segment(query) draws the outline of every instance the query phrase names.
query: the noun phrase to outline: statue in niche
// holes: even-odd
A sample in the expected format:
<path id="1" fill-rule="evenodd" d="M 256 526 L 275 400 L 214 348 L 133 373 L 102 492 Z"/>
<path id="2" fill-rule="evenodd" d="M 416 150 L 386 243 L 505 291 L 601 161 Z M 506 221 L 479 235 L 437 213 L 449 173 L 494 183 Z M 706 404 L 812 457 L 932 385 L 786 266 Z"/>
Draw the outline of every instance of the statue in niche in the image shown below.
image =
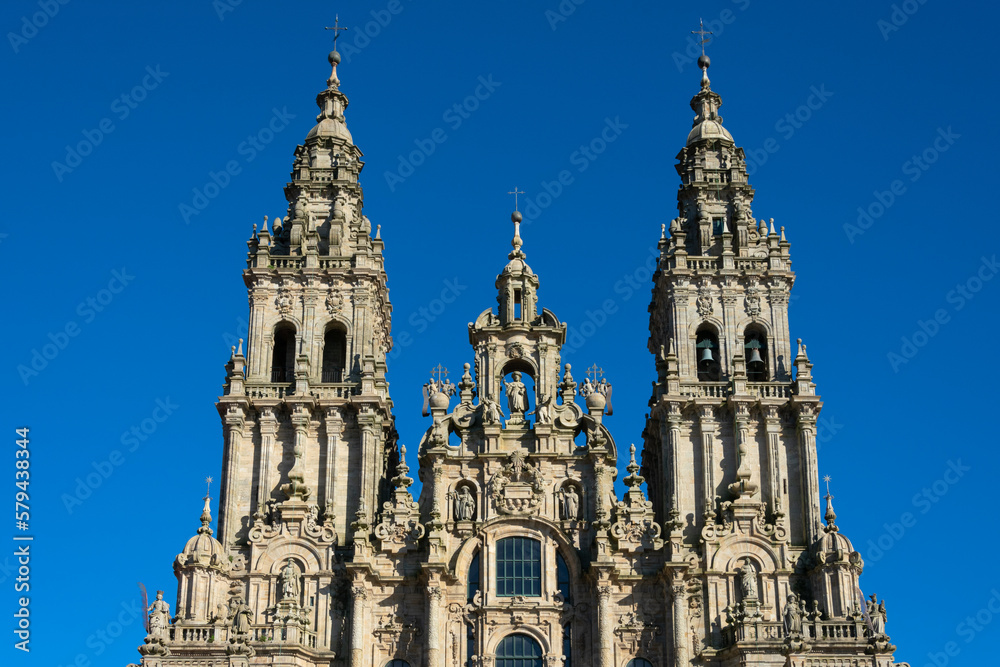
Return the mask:
<path id="1" fill-rule="evenodd" d="M 784 625 L 787 637 L 795 634 L 801 634 L 803 627 L 803 612 L 797 599 L 793 593 L 787 596 L 787 602 L 784 612 Z"/>
<path id="2" fill-rule="evenodd" d="M 234 634 L 238 636 L 248 634 L 250 630 L 253 613 L 250 607 L 244 601 L 241 595 L 236 595 L 233 599 L 231 606 L 230 617 Z"/>
<path id="3" fill-rule="evenodd" d="M 163 636 L 165 633 L 170 621 L 169 604 L 163 600 L 163 591 L 157 591 L 156 598 L 147 610 L 149 613 L 149 634 L 153 636 Z"/>
<path id="4" fill-rule="evenodd" d="M 281 599 L 290 599 L 297 601 L 299 593 L 298 573 L 293 563 L 292 559 L 288 559 L 286 565 L 282 571 L 280 577 L 282 594 Z"/>
<path id="5" fill-rule="evenodd" d="M 757 600 L 758 596 L 757 575 L 755 570 L 747 559 L 740 570 L 740 581 L 744 599 L 749 600 Z"/>
<path id="6" fill-rule="evenodd" d="M 470 521 L 474 520 L 475 512 L 475 498 L 471 493 L 468 486 L 462 485 L 455 496 L 454 507 L 455 520 L 460 521 Z"/>
<path id="7" fill-rule="evenodd" d="M 521 381 L 522 374 L 515 370 L 512 374 L 512 379 L 510 383 L 502 382 L 502 387 L 508 398 L 508 406 L 512 417 L 523 415 L 527 410 L 527 390 L 525 385 Z"/>
<path id="8" fill-rule="evenodd" d="M 561 491 L 562 520 L 575 521 L 579 520 L 580 497 L 574 485 L 568 483 Z"/>

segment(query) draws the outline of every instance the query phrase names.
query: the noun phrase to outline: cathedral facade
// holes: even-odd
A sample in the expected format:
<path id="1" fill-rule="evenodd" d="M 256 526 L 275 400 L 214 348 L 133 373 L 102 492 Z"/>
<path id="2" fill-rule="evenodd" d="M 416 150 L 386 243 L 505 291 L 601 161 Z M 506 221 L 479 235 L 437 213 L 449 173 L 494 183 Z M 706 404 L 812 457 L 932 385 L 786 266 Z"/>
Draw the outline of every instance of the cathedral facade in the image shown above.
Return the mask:
<path id="1" fill-rule="evenodd" d="M 179 589 L 173 611 L 160 594 L 149 607 L 147 635 L 139 649 L 142 667 L 285 665 L 299 667 L 669 667 L 708 666 L 889 667 L 894 664 L 884 603 L 860 597 L 861 556 L 838 528 L 828 489 L 822 506 L 816 456 L 816 420 L 821 407 L 805 345 L 790 338 L 787 313 L 794 276 L 784 228 L 754 218 L 744 154 L 724 127 L 703 55 L 701 87 L 690 103 L 697 116 L 678 157 L 678 216 L 662 228 L 649 312 L 652 389 L 640 460 L 631 446 L 623 498 L 614 493 L 619 444 L 603 420 L 612 410 L 610 383 L 561 361 L 567 326 L 539 302 L 540 279 L 528 265 L 515 210 L 513 246 L 496 280 L 497 306 L 484 309 L 469 326 L 470 358 L 457 384 L 433 377 L 424 388 L 428 429 L 409 453 L 398 440 L 386 375 L 392 316 L 380 230 L 362 213 L 361 154 L 347 128 L 335 50 L 327 86 L 318 96 L 318 122 L 297 149 L 286 193 L 289 214 L 253 230 L 244 275 L 250 302 L 249 335 L 229 359 L 224 392 L 217 405 L 224 429 L 222 480 L 216 532 L 207 496 L 200 526 L 173 563 Z M 412 498 L 411 462 L 423 485 L 419 500 Z"/>

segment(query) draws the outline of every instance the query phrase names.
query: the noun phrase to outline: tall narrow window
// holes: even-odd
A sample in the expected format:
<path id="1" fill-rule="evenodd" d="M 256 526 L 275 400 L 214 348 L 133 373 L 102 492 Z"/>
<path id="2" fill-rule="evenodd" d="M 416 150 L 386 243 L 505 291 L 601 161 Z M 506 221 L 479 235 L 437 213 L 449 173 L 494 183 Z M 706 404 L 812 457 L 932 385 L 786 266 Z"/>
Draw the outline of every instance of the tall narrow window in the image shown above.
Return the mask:
<path id="1" fill-rule="evenodd" d="M 718 217 L 713 219 L 713 235 L 720 235 L 724 233 L 724 218 Z"/>
<path id="2" fill-rule="evenodd" d="M 537 597 L 541 595 L 541 543 L 537 540 L 520 536 L 500 539 L 496 545 L 497 591 L 498 596 L 522 596 Z"/>
<path id="3" fill-rule="evenodd" d="M 287 323 L 281 323 L 275 328 L 273 342 L 271 382 L 292 382 L 294 377 L 295 340 L 296 332 L 295 327 Z"/>
<path id="4" fill-rule="evenodd" d="M 763 382 L 768 380 L 767 345 L 767 338 L 763 331 L 756 328 L 748 328 L 745 334 L 744 343 L 748 380 L 756 382 Z"/>
<path id="5" fill-rule="evenodd" d="M 481 565 L 480 552 L 477 551 L 473 557 L 468 570 L 467 581 L 467 604 L 471 604 L 480 590 L 481 572 Z M 473 667 L 473 659 L 476 653 L 475 630 L 474 624 L 466 623 L 466 667 Z"/>
<path id="6" fill-rule="evenodd" d="M 521 320 L 522 306 L 522 294 L 521 290 L 517 289 L 514 292 L 514 320 Z"/>
<path id="7" fill-rule="evenodd" d="M 557 586 L 565 602 L 571 602 L 570 580 L 568 568 L 562 554 L 557 553 L 556 557 L 557 565 Z"/>
<path id="8" fill-rule="evenodd" d="M 467 603 L 471 603 L 475 597 L 476 593 L 480 590 L 480 553 L 477 551 L 472 560 L 468 569 L 467 584 Z"/>
<path id="9" fill-rule="evenodd" d="M 341 329 L 331 328 L 325 333 L 322 366 L 322 382 L 326 383 L 335 382 L 343 382 L 346 363 L 346 335 Z"/>
<path id="10" fill-rule="evenodd" d="M 518 634 L 513 634 L 503 638 L 497 648 L 495 663 L 496 667 L 542 667 L 543 663 L 541 648 L 537 641 L 528 635 Z"/>
<path id="11" fill-rule="evenodd" d="M 572 661 L 572 647 L 571 624 L 572 623 L 568 622 L 563 626 L 562 635 L 562 648 L 564 660 L 561 667 L 571 667 Z"/>
<path id="12" fill-rule="evenodd" d="M 697 332 L 696 341 L 696 358 L 698 379 L 702 381 L 717 381 L 721 378 L 720 359 L 720 351 L 717 334 L 710 326 L 704 326 Z"/>

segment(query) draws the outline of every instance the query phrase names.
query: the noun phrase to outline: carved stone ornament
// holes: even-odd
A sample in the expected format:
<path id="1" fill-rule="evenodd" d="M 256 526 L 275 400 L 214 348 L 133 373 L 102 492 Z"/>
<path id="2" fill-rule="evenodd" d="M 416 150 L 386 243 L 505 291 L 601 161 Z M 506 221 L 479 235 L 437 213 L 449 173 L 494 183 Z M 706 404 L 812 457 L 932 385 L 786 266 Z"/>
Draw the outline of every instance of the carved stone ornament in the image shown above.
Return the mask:
<path id="1" fill-rule="evenodd" d="M 510 453 L 508 462 L 490 481 L 491 496 L 499 513 L 511 515 L 523 515 L 532 513 L 538 508 L 544 496 L 544 481 L 537 467 L 527 462 L 525 454 L 519 450 Z"/>
<path id="2" fill-rule="evenodd" d="M 294 304 L 294 297 L 285 290 L 279 290 L 275 299 L 275 304 L 282 316 L 286 317 L 290 315 Z"/>
<path id="3" fill-rule="evenodd" d="M 410 617 L 404 617 L 397 614 L 384 614 L 379 618 L 376 626 L 372 633 L 382 649 L 389 656 L 405 656 L 409 653 L 415 638 L 421 634 L 416 618 Z"/>
<path id="4" fill-rule="evenodd" d="M 505 349 L 506 356 L 511 359 L 519 359 L 525 356 L 523 344 L 514 342 L 507 345 Z"/>
<path id="5" fill-rule="evenodd" d="M 708 281 L 704 280 L 698 290 L 698 296 L 696 302 L 697 313 L 702 317 L 709 317 L 713 312 L 713 299 L 711 287 Z"/>
<path id="6" fill-rule="evenodd" d="M 746 289 L 745 298 L 745 304 L 746 312 L 753 317 L 759 316 L 761 309 L 761 290 L 756 281 L 752 281 Z"/>
<path id="7" fill-rule="evenodd" d="M 338 290 L 332 290 L 327 295 L 325 303 L 327 309 L 331 315 L 336 315 L 342 312 L 345 300 L 343 294 Z"/>

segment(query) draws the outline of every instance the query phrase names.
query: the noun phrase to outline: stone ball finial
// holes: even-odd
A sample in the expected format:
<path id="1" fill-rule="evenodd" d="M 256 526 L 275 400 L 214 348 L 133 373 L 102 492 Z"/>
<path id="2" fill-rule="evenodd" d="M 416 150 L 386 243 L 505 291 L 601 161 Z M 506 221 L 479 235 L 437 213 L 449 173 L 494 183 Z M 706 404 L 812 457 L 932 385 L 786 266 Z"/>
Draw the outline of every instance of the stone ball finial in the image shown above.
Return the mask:
<path id="1" fill-rule="evenodd" d="M 328 58 L 329 63 L 334 66 L 338 65 L 341 61 L 341 56 L 338 51 L 334 50 L 329 53 Z"/>
<path id="2" fill-rule="evenodd" d="M 698 59 L 697 63 L 699 68 L 706 71 L 710 66 L 710 58 L 706 55 L 702 54 Z"/>
<path id="3" fill-rule="evenodd" d="M 514 211 L 511 215 L 511 221 L 517 223 L 521 222 L 522 220 L 522 214 L 518 211 Z"/>

